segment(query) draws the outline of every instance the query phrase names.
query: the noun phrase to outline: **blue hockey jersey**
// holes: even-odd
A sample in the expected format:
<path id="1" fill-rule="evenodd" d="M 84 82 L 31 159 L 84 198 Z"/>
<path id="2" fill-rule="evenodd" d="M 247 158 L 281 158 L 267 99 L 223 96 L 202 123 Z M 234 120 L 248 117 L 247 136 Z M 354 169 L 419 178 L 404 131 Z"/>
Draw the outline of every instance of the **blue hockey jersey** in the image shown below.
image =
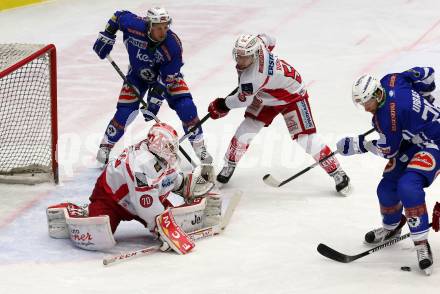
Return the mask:
<path id="1" fill-rule="evenodd" d="M 426 67 L 416 67 L 404 72 L 389 74 L 383 77 L 380 81 L 385 93 L 385 102 L 379 107 L 372 120 L 373 125 L 380 135 L 380 139 L 373 141 L 371 145 L 367 146 L 368 150 L 387 159 L 395 157 L 399 152 L 404 141 L 424 147 L 440 148 L 440 109 L 436 107 L 427 100 L 423 98 L 429 95 L 435 89 L 434 76 L 434 69 Z"/>
<path id="2" fill-rule="evenodd" d="M 177 35 L 169 29 L 165 40 L 159 43 L 152 40 L 147 36 L 148 29 L 148 23 L 145 18 L 140 17 L 128 11 L 117 11 L 109 21 L 105 30 L 113 34 L 118 30 L 122 31 L 123 35 L 123 41 L 129 56 L 130 67 L 127 77 L 130 82 L 139 88 L 141 92 L 149 85 L 158 82 L 165 86 L 171 96 L 180 95 L 190 95 L 189 90 L 184 81 L 180 71 L 183 65 L 182 56 L 182 47 L 181 42 Z"/>

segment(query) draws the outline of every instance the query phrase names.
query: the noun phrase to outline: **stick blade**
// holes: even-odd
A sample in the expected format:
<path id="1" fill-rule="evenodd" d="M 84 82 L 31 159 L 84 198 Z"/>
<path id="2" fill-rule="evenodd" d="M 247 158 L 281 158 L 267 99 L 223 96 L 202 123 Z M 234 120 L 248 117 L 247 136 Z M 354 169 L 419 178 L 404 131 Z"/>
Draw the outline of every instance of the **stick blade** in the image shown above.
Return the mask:
<path id="1" fill-rule="evenodd" d="M 222 218 L 221 225 L 221 229 L 224 230 L 227 226 L 228 225 L 235 210 L 243 194 L 244 193 L 240 190 L 234 192 L 229 201 L 228 206 Z"/>
<path id="2" fill-rule="evenodd" d="M 317 248 L 317 251 L 322 255 L 330 259 L 343 263 L 348 263 L 352 261 L 353 261 L 351 257 L 342 253 L 339 252 L 331 248 L 324 244 L 320 243 Z"/>
<path id="3" fill-rule="evenodd" d="M 279 187 L 281 183 L 282 182 L 280 182 L 271 175 L 270 174 L 266 174 L 263 178 L 264 183 L 265 183 L 270 186 L 275 187 Z"/>

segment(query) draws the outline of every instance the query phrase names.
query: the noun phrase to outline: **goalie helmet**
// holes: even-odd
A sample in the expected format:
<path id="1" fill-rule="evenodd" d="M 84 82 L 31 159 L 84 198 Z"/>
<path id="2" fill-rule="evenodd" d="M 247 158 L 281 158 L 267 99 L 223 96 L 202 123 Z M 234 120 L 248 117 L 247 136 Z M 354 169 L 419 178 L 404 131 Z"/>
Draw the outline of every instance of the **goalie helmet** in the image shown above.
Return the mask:
<path id="1" fill-rule="evenodd" d="M 165 123 L 156 123 L 149 129 L 147 140 L 147 144 L 149 151 L 161 158 L 165 160 L 170 166 L 174 166 L 177 162 L 177 151 L 179 147 L 179 140 L 178 135 L 174 128 L 169 125 Z"/>
<path id="2" fill-rule="evenodd" d="M 160 7 L 153 7 L 155 8 L 150 8 L 147 12 L 146 19 L 149 24 L 150 28 L 152 24 L 159 23 L 168 23 L 168 25 L 170 25 L 172 21 L 172 20 L 168 12 L 164 8 Z"/>
<path id="3" fill-rule="evenodd" d="M 261 45 L 261 41 L 259 37 L 257 35 L 247 34 L 242 34 L 236 39 L 232 53 L 233 53 L 233 57 L 235 61 L 237 61 L 237 57 L 240 56 L 252 56 L 254 61 L 257 59 L 259 51 Z"/>
<path id="4" fill-rule="evenodd" d="M 374 97 L 377 100 L 381 99 L 383 95 L 383 89 L 379 81 L 374 77 L 368 74 L 364 74 L 356 79 L 353 84 L 352 91 L 352 99 L 356 106 L 358 104 L 363 105 Z"/>

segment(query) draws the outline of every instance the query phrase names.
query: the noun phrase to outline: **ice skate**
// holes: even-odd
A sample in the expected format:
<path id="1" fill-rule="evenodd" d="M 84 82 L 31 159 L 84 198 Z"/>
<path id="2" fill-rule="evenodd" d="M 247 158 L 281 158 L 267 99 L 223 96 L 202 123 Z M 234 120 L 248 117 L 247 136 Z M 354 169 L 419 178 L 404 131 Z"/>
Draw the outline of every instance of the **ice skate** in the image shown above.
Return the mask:
<path id="1" fill-rule="evenodd" d="M 96 157 L 97 161 L 105 165 L 106 164 L 108 163 L 111 150 L 112 149 L 114 145 L 110 144 L 100 144 L 98 152 Z"/>
<path id="2" fill-rule="evenodd" d="M 365 241 L 367 244 L 371 244 L 373 245 L 382 243 L 388 241 L 388 240 L 400 237 L 402 227 L 405 225 L 406 221 L 406 217 L 402 215 L 399 225 L 394 229 L 392 230 L 388 230 L 382 227 L 368 232 L 365 236 Z"/>
<path id="3" fill-rule="evenodd" d="M 421 270 L 425 272 L 425 274 L 429 276 L 432 272 L 433 258 L 431 249 L 429 244 L 427 240 L 422 240 L 424 241 L 415 242 L 415 248 L 417 252 L 417 257 L 419 262 L 419 266 Z"/>
<path id="4" fill-rule="evenodd" d="M 338 169 L 329 175 L 333 178 L 335 182 L 335 188 L 338 193 L 344 196 L 346 196 L 350 193 L 351 189 L 350 179 L 342 169 Z"/>
<path id="5" fill-rule="evenodd" d="M 233 174 L 235 170 L 235 166 L 229 165 L 225 165 L 221 171 L 217 176 L 217 181 L 220 183 L 224 184 L 228 183 Z"/>

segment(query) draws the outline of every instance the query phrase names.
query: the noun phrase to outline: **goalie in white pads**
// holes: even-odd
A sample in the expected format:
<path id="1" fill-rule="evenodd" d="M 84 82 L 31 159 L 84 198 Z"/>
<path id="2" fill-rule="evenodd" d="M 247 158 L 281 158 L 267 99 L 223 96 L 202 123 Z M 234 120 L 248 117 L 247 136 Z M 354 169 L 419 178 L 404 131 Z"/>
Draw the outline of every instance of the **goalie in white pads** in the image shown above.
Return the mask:
<path id="1" fill-rule="evenodd" d="M 292 66 L 272 53 L 275 43 L 275 39 L 265 34 L 255 35 L 246 34 L 238 36 L 233 49 L 233 56 L 235 60 L 239 79 L 238 92 L 225 98 L 216 98 L 209 106 L 208 110 L 213 120 L 224 116 L 233 108 L 246 107 L 245 118 L 238 128 L 230 143 L 229 147 L 225 155 L 225 165 L 217 177 L 218 182 L 227 183 L 231 177 L 238 163 L 248 148 L 252 140 L 261 129 L 270 125 L 275 117 L 281 113 L 284 119 L 292 140 L 296 140 L 301 147 L 317 161 L 329 156 L 332 152 L 330 148 L 322 142 L 316 133 L 316 129 L 308 99 L 308 94 L 301 76 Z M 332 156 L 319 165 L 334 179 L 337 191 L 344 195 L 349 191 L 349 178 L 343 170 L 335 156 Z"/>
<path id="2" fill-rule="evenodd" d="M 210 226 L 217 225 L 221 219 L 221 199 L 214 194 L 209 192 L 214 186 L 213 182 L 205 180 L 201 175 L 201 168 L 197 167 L 189 174 L 179 173 L 177 156 L 178 146 L 178 139 L 177 132 L 170 126 L 164 123 L 156 123 L 149 131 L 147 139 L 125 149 L 116 160 L 109 162 L 97 181 L 87 209 L 71 203 L 62 203 L 48 207 L 47 216 L 50 236 L 54 238 L 69 238 L 80 248 L 90 250 L 102 250 L 110 248 L 115 245 L 113 234 L 121 221 L 137 220 L 163 241 L 162 250 L 172 249 L 181 254 L 185 254 L 195 246 L 193 242 L 186 233 Z M 172 192 L 182 196 L 187 204 L 175 208 L 167 198 Z"/>

